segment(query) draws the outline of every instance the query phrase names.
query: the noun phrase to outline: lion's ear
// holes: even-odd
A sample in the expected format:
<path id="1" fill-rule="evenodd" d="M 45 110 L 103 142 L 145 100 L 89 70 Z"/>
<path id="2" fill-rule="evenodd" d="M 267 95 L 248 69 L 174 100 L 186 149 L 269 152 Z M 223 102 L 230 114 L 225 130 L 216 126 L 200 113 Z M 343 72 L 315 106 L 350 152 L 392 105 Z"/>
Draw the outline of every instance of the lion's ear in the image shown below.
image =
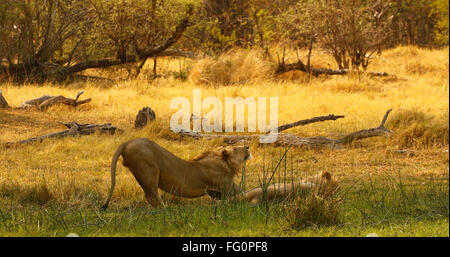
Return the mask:
<path id="1" fill-rule="evenodd" d="M 331 178 L 331 174 L 328 172 L 327 171 L 323 171 L 321 174 L 321 177 L 325 179 L 330 180 Z"/>
<path id="2" fill-rule="evenodd" d="M 225 150 L 222 150 L 221 156 L 222 154 L 222 158 L 224 161 L 228 161 L 228 160 L 230 156 L 229 152 L 228 151 L 224 149 Z"/>

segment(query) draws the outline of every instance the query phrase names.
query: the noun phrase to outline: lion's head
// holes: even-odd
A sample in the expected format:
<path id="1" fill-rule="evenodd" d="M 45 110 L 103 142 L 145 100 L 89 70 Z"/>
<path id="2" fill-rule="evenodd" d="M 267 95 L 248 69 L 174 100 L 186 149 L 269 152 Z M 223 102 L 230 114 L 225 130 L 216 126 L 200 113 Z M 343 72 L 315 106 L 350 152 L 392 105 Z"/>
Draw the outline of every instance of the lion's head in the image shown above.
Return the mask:
<path id="1" fill-rule="evenodd" d="M 203 160 L 208 158 L 219 159 L 225 161 L 228 165 L 232 167 L 232 172 L 236 175 L 240 168 L 246 161 L 251 159 L 252 157 L 248 146 L 227 146 L 223 147 L 219 147 L 213 150 L 206 151 L 193 159 L 191 160 L 196 161 Z"/>
<path id="2" fill-rule="evenodd" d="M 249 146 L 229 146 L 225 147 L 221 148 L 223 149 L 219 149 L 222 159 L 234 165 L 239 166 L 241 165 L 252 158 L 252 156 L 249 150 Z"/>
<path id="3" fill-rule="evenodd" d="M 334 179 L 333 179 L 331 174 L 326 171 L 322 171 L 319 175 L 315 176 L 316 190 L 316 194 L 319 196 L 324 197 L 328 197 L 334 195 L 339 188 L 338 182 Z"/>

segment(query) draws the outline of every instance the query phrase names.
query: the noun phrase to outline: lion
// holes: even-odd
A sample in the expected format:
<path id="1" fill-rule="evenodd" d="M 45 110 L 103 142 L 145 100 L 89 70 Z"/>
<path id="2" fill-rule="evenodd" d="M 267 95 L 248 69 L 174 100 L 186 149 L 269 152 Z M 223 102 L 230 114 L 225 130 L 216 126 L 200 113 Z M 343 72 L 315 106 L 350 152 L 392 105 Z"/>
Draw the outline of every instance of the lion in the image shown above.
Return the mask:
<path id="1" fill-rule="evenodd" d="M 139 138 L 121 144 L 117 149 L 112 159 L 111 168 L 111 187 L 109 195 L 105 203 L 102 207 L 102 210 L 106 210 L 113 193 L 115 185 L 116 167 L 119 157 L 122 156 L 123 160 L 123 165 L 129 169 L 134 176 L 144 192 L 146 201 L 154 207 L 164 204 L 158 193 L 158 188 L 173 195 L 188 198 L 196 198 L 208 194 L 212 197 L 235 194 L 240 192 L 240 188 L 233 180 L 247 160 L 251 159 L 251 154 L 248 146 L 234 146 L 220 147 L 214 150 L 207 151 L 190 161 L 183 160 L 173 154 L 164 148 L 146 138 Z"/>
<path id="2" fill-rule="evenodd" d="M 263 202 L 263 198 L 270 202 L 275 201 L 282 201 L 293 198 L 297 195 L 303 192 L 312 192 L 320 196 L 325 197 L 330 196 L 335 193 L 338 187 L 338 183 L 333 179 L 330 173 L 325 171 L 317 175 L 303 180 L 298 182 L 293 182 L 279 183 L 268 185 L 265 193 L 263 187 L 258 187 L 247 191 L 241 194 L 237 199 L 241 201 L 246 201 L 255 204 Z"/>

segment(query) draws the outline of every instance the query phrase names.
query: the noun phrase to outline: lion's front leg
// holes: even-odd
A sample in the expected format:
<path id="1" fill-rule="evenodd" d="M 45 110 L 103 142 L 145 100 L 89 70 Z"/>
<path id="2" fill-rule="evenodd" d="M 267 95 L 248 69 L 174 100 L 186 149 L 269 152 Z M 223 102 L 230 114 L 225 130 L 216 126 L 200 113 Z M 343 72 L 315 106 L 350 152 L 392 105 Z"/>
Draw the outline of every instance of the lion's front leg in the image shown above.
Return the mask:
<path id="1" fill-rule="evenodd" d="M 217 200 L 222 199 L 222 193 L 218 191 L 216 191 L 208 190 L 207 193 L 210 197 Z"/>
<path id="2" fill-rule="evenodd" d="M 157 189 L 155 190 L 150 190 L 150 192 L 145 192 L 145 198 L 148 203 L 154 207 L 161 205 L 164 207 L 166 207 L 166 206 L 164 202 L 161 198 L 159 194 Z"/>
<path id="3" fill-rule="evenodd" d="M 221 189 L 220 192 L 221 199 L 223 199 L 229 197 L 235 197 L 241 193 L 241 190 L 239 186 L 233 182 L 228 182 L 223 184 Z"/>

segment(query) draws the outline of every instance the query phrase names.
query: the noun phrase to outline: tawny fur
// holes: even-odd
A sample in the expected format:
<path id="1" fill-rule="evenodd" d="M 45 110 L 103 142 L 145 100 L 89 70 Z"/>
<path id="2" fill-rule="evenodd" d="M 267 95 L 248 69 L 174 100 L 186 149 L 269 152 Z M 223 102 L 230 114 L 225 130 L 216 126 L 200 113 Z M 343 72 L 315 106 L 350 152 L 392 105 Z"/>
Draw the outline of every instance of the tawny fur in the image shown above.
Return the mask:
<path id="1" fill-rule="evenodd" d="M 234 183 L 233 179 L 238 173 L 241 167 L 251 156 L 248 147 L 244 146 L 229 147 L 221 147 L 212 151 L 208 151 L 189 161 L 184 160 L 179 158 L 164 148 L 153 142 L 144 138 L 129 141 L 119 146 L 113 157 L 111 165 L 111 189 L 108 197 L 102 209 L 106 209 L 112 196 L 115 185 L 116 163 L 121 155 L 123 159 L 123 165 L 129 169 L 134 176 L 144 192 L 147 202 L 153 206 L 164 205 L 158 193 L 158 188 L 174 195 L 189 198 L 201 197 L 210 192 L 220 192 L 220 195 L 226 195 L 240 192 L 239 186 Z"/>
<path id="2" fill-rule="evenodd" d="M 247 191 L 238 196 L 238 200 L 243 201 L 254 203 L 259 203 L 263 200 L 264 196 L 269 202 L 276 201 L 283 201 L 294 197 L 303 191 L 315 193 L 321 196 L 328 196 L 331 194 L 335 193 L 338 186 L 337 182 L 332 178 L 330 172 L 322 172 L 321 174 L 305 179 L 299 182 L 294 182 L 278 183 L 267 186 L 266 193 L 265 197 L 264 194 L 264 189 L 261 187 L 255 188 Z"/>

